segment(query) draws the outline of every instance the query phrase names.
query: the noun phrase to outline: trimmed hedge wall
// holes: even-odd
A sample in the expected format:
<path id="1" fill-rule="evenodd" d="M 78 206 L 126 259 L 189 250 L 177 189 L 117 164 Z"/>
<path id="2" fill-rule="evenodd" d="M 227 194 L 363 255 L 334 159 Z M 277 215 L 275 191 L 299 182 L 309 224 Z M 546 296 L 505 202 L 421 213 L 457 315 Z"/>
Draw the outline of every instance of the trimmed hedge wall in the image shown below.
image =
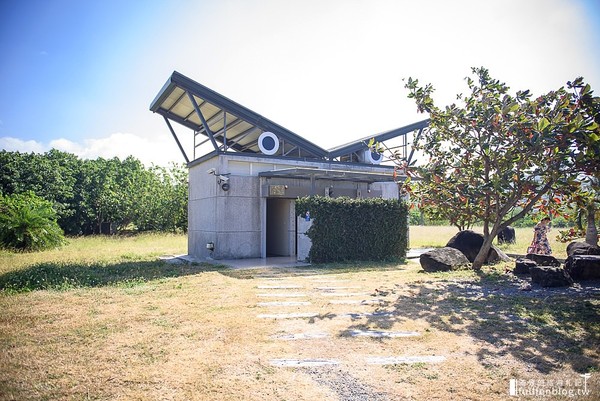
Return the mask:
<path id="1" fill-rule="evenodd" d="M 366 199 L 336 198 L 314 196 L 301 198 L 296 201 L 296 216 L 304 216 L 307 210 L 314 222 L 306 234 L 312 241 L 309 259 L 315 263 L 362 260 L 386 260 L 402 258 L 406 257 L 408 229 L 408 208 L 406 204 L 396 199 L 370 198 Z"/>

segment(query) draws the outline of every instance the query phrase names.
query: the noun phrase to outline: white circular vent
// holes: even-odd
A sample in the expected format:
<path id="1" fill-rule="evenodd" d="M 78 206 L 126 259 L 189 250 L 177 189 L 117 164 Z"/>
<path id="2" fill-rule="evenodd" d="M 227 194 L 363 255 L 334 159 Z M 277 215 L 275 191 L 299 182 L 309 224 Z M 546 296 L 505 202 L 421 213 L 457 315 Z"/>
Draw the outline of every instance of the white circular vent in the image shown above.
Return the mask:
<path id="1" fill-rule="evenodd" d="M 263 154 L 268 155 L 273 155 L 278 152 L 279 146 L 279 139 L 274 133 L 270 132 L 263 132 L 258 139 L 258 144 L 259 148 Z"/>
<path id="2" fill-rule="evenodd" d="M 368 149 L 364 151 L 364 162 L 372 164 L 380 164 L 383 160 L 383 154 L 381 153 L 376 152 L 370 149 Z"/>

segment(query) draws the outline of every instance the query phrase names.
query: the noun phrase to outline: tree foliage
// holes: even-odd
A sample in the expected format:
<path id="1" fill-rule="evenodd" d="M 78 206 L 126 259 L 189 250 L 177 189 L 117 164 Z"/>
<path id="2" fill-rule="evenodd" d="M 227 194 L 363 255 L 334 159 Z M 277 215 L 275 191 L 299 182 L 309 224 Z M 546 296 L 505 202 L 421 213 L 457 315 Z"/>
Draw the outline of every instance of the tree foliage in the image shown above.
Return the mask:
<path id="1" fill-rule="evenodd" d="M 182 165 L 174 165 L 168 168 L 154 166 L 146 169 L 140 161 L 132 157 L 121 160 L 117 158 L 108 159 L 82 160 L 71 154 L 54 150 L 41 154 L 0 151 L 0 195 L 20 194 L 29 191 L 51 202 L 58 216 L 58 223 L 68 235 L 83 235 L 99 233 L 108 226 L 121 230 L 132 230 L 187 231 L 187 172 Z"/>
<path id="2" fill-rule="evenodd" d="M 583 78 L 579 77 L 572 82 L 567 83 L 568 87 L 573 90 L 572 108 L 578 108 L 581 112 L 580 116 L 587 129 L 574 132 L 574 146 L 576 150 L 575 161 L 575 167 L 579 175 L 580 186 L 577 190 L 570 193 L 567 198 L 586 215 L 587 225 L 585 232 L 585 241 L 592 245 L 598 245 L 598 231 L 596 223 L 596 216 L 598 212 L 598 204 L 600 204 L 600 97 L 594 96 L 590 85 L 585 83 Z"/>
<path id="3" fill-rule="evenodd" d="M 38 251 L 57 247 L 65 243 L 64 235 L 56 220 L 57 215 L 50 202 L 29 191 L 21 194 L 5 195 L 0 195 L 0 246 L 13 250 L 24 251 Z"/>
<path id="4" fill-rule="evenodd" d="M 552 213 L 561 203 L 561 194 L 569 191 L 576 184 L 572 172 L 575 165 L 574 143 L 576 136 L 586 136 L 589 126 L 570 94 L 563 88 L 534 98 L 528 90 L 511 95 L 507 85 L 491 77 L 488 70 L 483 68 L 472 68 L 474 78 L 466 77 L 469 93 L 458 96 L 459 105 L 453 104 L 444 108 L 436 107 L 432 95 L 434 90 L 431 85 L 420 86 L 418 80 L 410 78 L 406 84 L 410 98 L 414 99 L 420 112 L 427 112 L 430 116 L 430 126 L 414 146 L 428 157 L 427 164 L 422 166 L 409 166 L 408 171 L 421 179 L 416 195 L 424 202 L 444 206 L 448 220 L 457 215 L 468 221 L 482 221 L 485 240 L 473 268 L 480 268 L 497 232 L 531 212 Z"/>

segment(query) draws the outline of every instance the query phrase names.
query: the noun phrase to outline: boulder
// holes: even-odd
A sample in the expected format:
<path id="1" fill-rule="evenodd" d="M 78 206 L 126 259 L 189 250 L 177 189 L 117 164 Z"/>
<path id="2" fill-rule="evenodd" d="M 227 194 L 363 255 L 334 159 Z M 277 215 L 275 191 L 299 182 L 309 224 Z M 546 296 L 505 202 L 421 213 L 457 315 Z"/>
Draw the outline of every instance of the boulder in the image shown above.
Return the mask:
<path id="1" fill-rule="evenodd" d="M 484 241 L 483 235 L 470 230 L 465 230 L 458 233 L 450 239 L 446 246 L 457 249 L 463 253 L 471 263 L 474 261 Z M 506 254 L 494 246 L 492 246 L 485 261 L 487 263 L 492 263 L 500 261 L 509 261 L 510 259 Z"/>
<path id="2" fill-rule="evenodd" d="M 517 275 L 522 274 L 530 274 L 530 271 L 531 267 L 536 267 L 537 263 L 534 261 L 524 258 L 520 258 L 516 260 L 515 267 L 513 271 L 513 273 Z"/>
<path id="3" fill-rule="evenodd" d="M 545 255 L 528 253 L 525 258 L 534 261 L 539 266 L 546 266 L 559 267 L 561 266 L 561 262 L 559 261 L 554 257 L 550 255 Z"/>
<path id="4" fill-rule="evenodd" d="M 600 255 L 600 248 L 589 244 L 585 242 L 571 242 L 567 247 L 567 256 L 578 255 Z"/>
<path id="5" fill-rule="evenodd" d="M 498 233 L 497 238 L 498 244 L 511 243 L 511 244 L 516 242 L 516 237 L 515 230 L 513 227 L 507 226 L 509 227 L 506 227 Z"/>
<path id="6" fill-rule="evenodd" d="M 426 252 L 420 255 L 420 263 L 423 269 L 427 272 L 448 271 L 453 270 L 457 270 L 467 265 L 470 263 L 466 256 L 457 249 L 448 247 L 444 248 L 437 248 Z"/>
<path id="7" fill-rule="evenodd" d="M 565 269 L 574 280 L 591 280 L 600 279 L 600 255 L 573 255 L 568 257 L 565 263 Z"/>
<path id="8" fill-rule="evenodd" d="M 531 279 L 532 283 L 536 283 L 543 287 L 561 287 L 573 285 L 573 280 L 565 270 L 559 267 L 541 266 L 530 267 Z"/>

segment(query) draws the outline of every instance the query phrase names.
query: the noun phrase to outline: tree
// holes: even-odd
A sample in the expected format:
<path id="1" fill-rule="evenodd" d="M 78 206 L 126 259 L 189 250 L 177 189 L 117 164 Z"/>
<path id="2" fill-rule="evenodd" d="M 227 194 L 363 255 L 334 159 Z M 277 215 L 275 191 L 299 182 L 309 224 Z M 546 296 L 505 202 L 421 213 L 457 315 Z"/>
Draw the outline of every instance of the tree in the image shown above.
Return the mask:
<path id="1" fill-rule="evenodd" d="M 130 156 L 121 161 L 117 158 L 89 160 L 80 160 L 75 155 L 54 150 L 41 154 L 0 151 L 0 195 L 20 194 L 30 191 L 51 202 L 57 214 L 59 224 L 66 234 L 73 235 L 100 233 L 104 225 L 108 224 L 117 230 L 130 229 L 136 230 L 187 231 L 187 172 L 182 166 L 174 165 L 169 169 L 155 166 L 146 169 L 139 160 Z"/>
<path id="2" fill-rule="evenodd" d="M 600 201 L 600 97 L 594 96 L 590 86 L 584 82 L 583 78 L 579 77 L 572 82 L 567 83 L 568 87 L 573 90 L 572 96 L 571 107 L 581 109 L 579 117 L 587 129 L 574 132 L 574 147 L 577 151 L 575 159 L 575 167 L 580 174 L 582 184 L 580 190 L 574 193 L 571 199 L 586 211 L 587 220 L 586 235 L 586 242 L 594 246 L 598 246 L 598 232 L 595 217 L 597 210 L 597 205 Z"/>
<path id="3" fill-rule="evenodd" d="M 578 107 L 572 108 L 571 97 L 563 87 L 534 99 L 529 91 L 518 91 L 513 97 L 505 84 L 491 77 L 486 68 L 472 68 L 475 79 L 466 78 L 470 94 L 457 96 L 461 106 L 453 104 L 442 109 L 435 106 L 432 96 L 434 90 L 431 85 L 419 86 L 418 80 L 409 78 L 405 86 L 409 91 L 409 97 L 415 100 L 419 112 L 430 113 L 430 126 L 414 146 L 428 157 L 427 164 L 422 166 L 408 166 L 408 171 L 420 178 L 420 191 L 417 195 L 439 204 L 445 202 L 450 213 L 469 214 L 483 223 L 484 243 L 473 264 L 474 269 L 480 269 L 486 259 L 494 238 L 502 229 L 528 214 L 535 208 L 544 213 L 551 213 L 561 201 L 560 194 L 575 184 L 571 172 L 575 162 L 571 154 L 575 135 L 587 129 Z"/>
<path id="4" fill-rule="evenodd" d="M 52 203 L 37 196 L 30 191 L 22 194 L 0 195 L 0 244 L 6 248 L 24 251 L 37 251 L 57 247 L 65 243 L 64 235 L 56 220 L 58 216 L 52 207 Z"/>

